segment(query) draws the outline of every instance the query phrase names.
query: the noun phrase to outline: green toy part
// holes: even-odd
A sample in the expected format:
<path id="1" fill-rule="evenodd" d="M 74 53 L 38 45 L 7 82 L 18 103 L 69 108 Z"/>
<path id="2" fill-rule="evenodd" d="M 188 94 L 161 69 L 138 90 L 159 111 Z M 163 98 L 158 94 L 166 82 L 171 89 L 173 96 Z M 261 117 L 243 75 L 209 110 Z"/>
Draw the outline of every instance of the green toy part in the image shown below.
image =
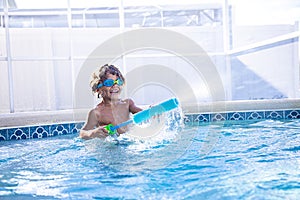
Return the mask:
<path id="1" fill-rule="evenodd" d="M 116 133 L 116 129 L 113 128 L 115 127 L 111 124 L 109 124 L 105 126 L 105 128 L 108 132 L 109 135 L 114 135 Z"/>

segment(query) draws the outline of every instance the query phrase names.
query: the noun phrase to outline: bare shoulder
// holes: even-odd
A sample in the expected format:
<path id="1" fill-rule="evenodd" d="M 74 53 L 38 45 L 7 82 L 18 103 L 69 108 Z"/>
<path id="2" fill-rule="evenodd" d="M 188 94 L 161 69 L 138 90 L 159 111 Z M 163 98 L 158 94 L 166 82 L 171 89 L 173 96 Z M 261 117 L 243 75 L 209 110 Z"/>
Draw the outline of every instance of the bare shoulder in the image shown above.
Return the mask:
<path id="1" fill-rule="evenodd" d="M 124 100 L 124 101 L 130 105 L 134 105 L 135 104 L 133 100 L 129 98 Z"/>
<path id="2" fill-rule="evenodd" d="M 134 114 L 135 113 L 136 113 L 142 110 L 142 109 L 136 106 L 134 101 L 132 99 L 128 98 L 129 99 L 124 100 L 128 102 L 129 107 L 129 111 Z"/>
<path id="3" fill-rule="evenodd" d="M 89 111 L 90 116 L 91 115 L 98 115 L 100 113 L 100 109 L 97 107 L 94 108 Z"/>
<path id="4" fill-rule="evenodd" d="M 88 113 L 86 121 L 83 127 L 82 126 L 82 130 L 90 130 L 94 128 L 98 123 L 98 119 L 99 115 L 100 112 L 95 108 L 91 109 Z"/>
<path id="5" fill-rule="evenodd" d="M 130 98 L 123 100 L 130 106 L 128 107 L 135 106 L 135 104 L 134 100 L 133 100 Z"/>
<path id="6" fill-rule="evenodd" d="M 96 108 L 91 109 L 88 114 L 88 119 L 92 121 L 97 121 L 98 117 L 99 119 L 100 114 L 100 110 L 96 107 Z"/>

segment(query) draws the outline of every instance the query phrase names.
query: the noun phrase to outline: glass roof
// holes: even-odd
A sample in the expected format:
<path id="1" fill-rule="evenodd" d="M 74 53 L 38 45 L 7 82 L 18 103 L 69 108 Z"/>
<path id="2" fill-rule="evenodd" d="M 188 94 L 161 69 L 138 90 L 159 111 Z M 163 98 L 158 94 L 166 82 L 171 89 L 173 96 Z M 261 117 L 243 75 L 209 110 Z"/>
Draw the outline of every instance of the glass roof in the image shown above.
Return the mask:
<path id="1" fill-rule="evenodd" d="M 215 7 L 222 7 L 226 2 L 234 8 L 235 18 L 235 23 L 238 25 L 255 25 L 278 24 L 293 24 L 297 21 L 300 21 L 300 0 L 219 0 L 171 0 L 108 0 L 33 0 L 8 0 L 10 11 L 18 12 L 19 11 L 41 10 L 48 11 L 54 11 L 65 10 L 69 7 L 74 11 L 78 10 L 91 11 L 95 9 L 99 11 L 104 10 L 114 10 L 118 13 L 119 8 L 123 7 L 127 13 L 131 10 L 137 10 L 141 12 L 145 10 L 149 11 L 150 7 L 156 10 L 180 10 L 184 4 L 185 9 L 193 8 L 200 5 L 202 9 L 206 6 L 209 8 Z M 4 0 L 0 0 L 0 8 L 3 8 Z"/>
<path id="2" fill-rule="evenodd" d="M 155 6 L 155 5 L 159 6 L 170 5 L 170 4 L 175 5 L 180 5 L 185 4 L 183 5 L 196 4 L 212 4 L 217 3 L 219 4 L 223 2 L 223 0 L 184 0 L 186 1 L 178 0 L 171 0 L 173 1 L 165 0 L 108 0 L 110 1 L 104 0 L 8 0 L 10 1 L 14 1 L 18 9 L 31 9 L 54 8 L 67 8 L 69 3 L 72 8 L 82 8 L 105 7 L 117 7 L 121 5 L 126 6 Z"/>

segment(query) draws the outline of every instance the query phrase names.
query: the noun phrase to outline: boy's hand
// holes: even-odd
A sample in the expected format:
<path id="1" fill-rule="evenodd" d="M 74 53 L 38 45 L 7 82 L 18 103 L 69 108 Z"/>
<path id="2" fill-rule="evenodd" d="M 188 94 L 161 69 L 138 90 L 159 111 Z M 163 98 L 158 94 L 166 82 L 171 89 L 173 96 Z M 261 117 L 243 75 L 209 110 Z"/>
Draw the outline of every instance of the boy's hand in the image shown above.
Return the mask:
<path id="1" fill-rule="evenodd" d="M 107 129 L 106 131 L 105 126 L 101 126 L 95 129 L 94 130 L 92 133 L 92 137 L 105 138 L 109 135 Z"/>

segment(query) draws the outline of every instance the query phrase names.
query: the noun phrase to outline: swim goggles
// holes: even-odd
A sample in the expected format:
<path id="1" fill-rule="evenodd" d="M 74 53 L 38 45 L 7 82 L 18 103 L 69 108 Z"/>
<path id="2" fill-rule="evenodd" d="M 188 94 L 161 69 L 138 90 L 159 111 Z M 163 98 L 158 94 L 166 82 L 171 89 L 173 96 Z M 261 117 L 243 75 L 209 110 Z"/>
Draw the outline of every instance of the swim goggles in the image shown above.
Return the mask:
<path id="1" fill-rule="evenodd" d="M 101 88 L 102 86 L 111 87 L 115 84 L 119 85 L 119 86 L 123 85 L 124 82 L 119 78 L 115 80 L 111 79 L 107 79 L 102 83 L 98 84 L 97 89 Z"/>

